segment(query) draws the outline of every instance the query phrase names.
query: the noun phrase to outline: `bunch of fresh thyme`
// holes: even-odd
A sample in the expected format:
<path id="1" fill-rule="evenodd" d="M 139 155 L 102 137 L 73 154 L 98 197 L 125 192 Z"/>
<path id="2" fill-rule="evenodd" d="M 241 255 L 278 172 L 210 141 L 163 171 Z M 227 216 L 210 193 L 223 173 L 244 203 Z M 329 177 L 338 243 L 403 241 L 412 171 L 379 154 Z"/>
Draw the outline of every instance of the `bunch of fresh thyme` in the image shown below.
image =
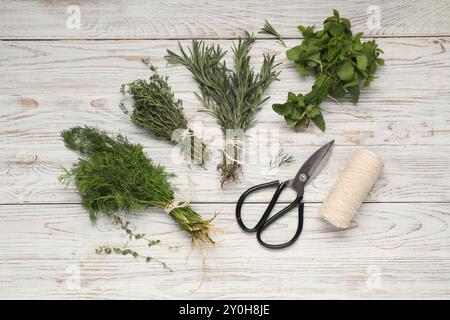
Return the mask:
<path id="1" fill-rule="evenodd" d="M 200 89 L 200 94 L 197 95 L 207 110 L 216 117 L 218 123 L 224 135 L 229 135 L 226 130 L 232 130 L 236 132 L 245 132 L 255 124 L 255 114 L 260 110 L 261 106 L 269 97 L 263 97 L 265 91 L 272 82 L 278 78 L 279 72 L 275 70 L 274 56 L 264 55 L 264 59 L 259 73 L 255 73 L 254 69 L 250 65 L 250 50 L 255 38 L 247 33 L 244 39 L 240 38 L 238 44 L 234 43 L 232 51 L 234 63 L 234 68 L 230 69 L 223 60 L 225 53 L 219 45 L 207 45 L 202 41 L 193 40 L 191 48 L 186 51 L 179 43 L 180 55 L 168 50 L 166 60 L 171 64 L 179 63 L 185 66 L 192 74 Z M 221 184 L 238 180 L 242 167 L 239 159 L 242 152 L 242 136 L 233 136 L 227 143 L 223 151 L 222 162 L 218 167 L 221 174 Z M 231 145 L 231 153 L 229 146 Z"/>
<path id="2" fill-rule="evenodd" d="M 186 118 L 183 112 L 182 101 L 175 98 L 171 88 L 167 81 L 169 77 L 163 77 L 157 73 L 157 68 L 151 64 L 148 59 L 142 60 L 150 69 L 153 73 L 148 80 L 143 79 L 139 79 L 127 84 L 122 85 L 121 92 L 124 95 L 128 94 L 133 98 L 132 111 L 130 117 L 133 122 L 139 126 L 146 129 L 155 135 L 166 139 L 174 143 L 179 144 L 186 158 L 194 162 L 203 166 L 206 160 L 206 146 L 193 132 L 188 126 Z M 128 115 L 128 108 L 121 102 L 120 108 Z"/>
<path id="3" fill-rule="evenodd" d="M 175 175 L 166 172 L 163 166 L 154 164 L 144 153 L 142 145 L 129 142 L 126 137 L 121 135 L 113 136 L 92 127 L 76 127 L 63 131 L 61 135 L 67 148 L 81 153 L 85 158 L 59 178 L 63 182 L 74 181 L 81 195 L 84 207 L 88 210 L 91 220 L 95 222 L 99 214 L 115 216 L 122 211 L 126 213 L 134 212 L 149 206 L 154 206 L 164 209 L 178 224 L 182 229 L 190 233 L 193 243 L 202 242 L 208 244 L 214 244 L 208 233 L 213 227 L 210 220 L 205 220 L 190 207 L 188 203 L 181 204 L 174 199 L 174 191 L 168 179 Z M 144 238 L 140 233 L 134 237 Z M 156 244 L 150 240 L 148 244 Z"/>

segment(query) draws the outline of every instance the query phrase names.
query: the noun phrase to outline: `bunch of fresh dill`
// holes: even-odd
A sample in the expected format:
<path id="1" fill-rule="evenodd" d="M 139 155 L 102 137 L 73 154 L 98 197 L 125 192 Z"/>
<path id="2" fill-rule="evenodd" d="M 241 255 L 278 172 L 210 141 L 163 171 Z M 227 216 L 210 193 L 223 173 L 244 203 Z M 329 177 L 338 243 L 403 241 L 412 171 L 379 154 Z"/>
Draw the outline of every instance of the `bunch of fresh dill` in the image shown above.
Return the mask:
<path id="1" fill-rule="evenodd" d="M 168 82 L 168 77 L 164 77 L 158 74 L 156 67 L 152 65 L 148 59 L 143 59 L 143 61 L 150 69 L 153 73 L 148 80 L 143 79 L 139 79 L 127 84 L 122 85 L 121 92 L 124 95 L 129 94 L 133 99 L 132 110 L 130 116 L 131 120 L 139 126 L 146 129 L 155 135 L 163 138 L 180 145 L 185 157 L 194 162 L 203 166 L 206 160 L 206 146 L 193 132 L 189 127 L 183 110 L 181 99 L 176 99 Z M 120 106 L 127 115 L 130 112 L 122 102 Z"/>
<path id="2" fill-rule="evenodd" d="M 191 234 L 193 243 L 197 244 L 200 242 L 210 244 L 214 243 L 208 234 L 212 227 L 211 220 L 205 220 L 186 203 L 180 205 L 174 198 L 174 191 L 168 179 L 175 175 L 166 172 L 163 166 L 154 164 L 144 153 L 142 145 L 129 142 L 126 137 L 119 135 L 113 136 L 93 127 L 75 127 L 64 131 L 60 133 L 67 148 L 81 153 L 84 157 L 71 170 L 67 170 L 59 179 L 67 183 L 73 180 L 81 195 L 83 204 L 88 211 L 92 221 L 96 221 L 99 214 L 115 216 L 122 211 L 126 213 L 134 212 L 149 206 L 154 206 L 164 209 L 178 224 L 181 228 Z"/>
<path id="3" fill-rule="evenodd" d="M 202 41 L 193 40 L 191 48 L 185 51 L 179 43 L 180 55 L 168 50 L 166 60 L 170 63 L 179 63 L 185 66 L 192 74 L 200 89 L 200 94 L 197 95 L 207 110 L 216 117 L 218 123 L 224 135 L 229 135 L 227 130 L 232 130 L 236 132 L 245 132 L 255 124 L 255 114 L 260 110 L 261 106 L 269 97 L 263 97 L 265 91 L 272 82 L 278 78 L 279 72 L 275 70 L 277 65 L 274 61 L 274 56 L 265 55 L 260 71 L 256 74 L 250 63 L 250 50 L 255 38 L 247 33 L 245 37 L 239 39 L 238 44 L 234 43 L 232 48 L 234 68 L 230 69 L 223 59 L 226 54 L 219 45 L 207 45 Z M 221 173 L 221 184 L 238 180 L 239 174 L 243 171 L 240 159 L 242 151 L 243 137 L 232 135 L 231 141 L 226 141 L 226 147 L 223 151 L 222 163 L 217 167 Z"/>

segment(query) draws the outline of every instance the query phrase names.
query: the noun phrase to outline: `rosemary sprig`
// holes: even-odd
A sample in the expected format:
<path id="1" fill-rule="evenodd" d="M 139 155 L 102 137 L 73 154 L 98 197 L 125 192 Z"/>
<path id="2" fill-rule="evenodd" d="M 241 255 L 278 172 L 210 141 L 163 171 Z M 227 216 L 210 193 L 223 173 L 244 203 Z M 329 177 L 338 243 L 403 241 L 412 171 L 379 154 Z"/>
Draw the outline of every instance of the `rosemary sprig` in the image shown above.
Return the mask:
<path id="1" fill-rule="evenodd" d="M 278 43 L 279 43 L 285 47 L 287 47 L 282 37 L 281 36 L 271 24 L 266 20 L 265 19 L 265 24 L 262 29 L 257 33 L 263 34 L 267 34 L 272 36 L 276 38 Z"/>
<path id="2" fill-rule="evenodd" d="M 139 79 L 127 84 L 121 85 L 121 93 L 124 95 L 130 95 L 133 99 L 132 109 L 130 117 L 135 124 L 147 130 L 157 136 L 180 145 L 183 153 L 190 160 L 203 166 L 206 160 L 206 146 L 193 132 L 188 126 L 187 120 L 183 110 L 181 99 L 176 99 L 168 82 L 168 78 L 158 74 L 157 69 L 148 59 L 143 59 L 143 63 L 146 64 L 153 73 L 148 80 L 143 79 Z M 124 112 L 128 115 L 129 111 L 123 102 L 119 105 Z"/>
<path id="3" fill-rule="evenodd" d="M 192 45 L 187 51 L 179 44 L 180 55 L 168 50 L 166 60 L 171 64 L 180 63 L 188 69 L 199 86 L 200 91 L 197 95 L 205 107 L 217 120 L 224 135 L 227 135 L 227 130 L 241 131 L 245 132 L 255 124 L 255 115 L 260 110 L 261 106 L 269 97 L 263 97 L 265 91 L 272 82 L 278 78 L 279 72 L 275 70 L 277 65 L 274 61 L 274 56 L 264 54 L 264 61 L 258 74 L 250 65 L 250 50 L 255 38 L 247 33 L 245 38 L 240 38 L 238 44 L 234 43 L 232 49 L 234 68 L 230 69 L 223 60 L 225 53 L 219 45 L 207 45 L 202 41 L 193 40 Z M 239 160 L 242 150 L 243 136 L 233 136 L 233 141 L 227 141 L 223 154 L 222 161 L 218 168 L 221 173 L 221 184 L 238 180 L 242 167 Z M 231 154 L 228 147 L 231 143 Z"/>
<path id="4" fill-rule="evenodd" d="M 280 149 L 276 156 L 270 160 L 269 164 L 269 168 L 272 169 L 286 165 L 291 163 L 294 161 L 294 157 L 291 155 L 287 153 L 282 149 Z"/>

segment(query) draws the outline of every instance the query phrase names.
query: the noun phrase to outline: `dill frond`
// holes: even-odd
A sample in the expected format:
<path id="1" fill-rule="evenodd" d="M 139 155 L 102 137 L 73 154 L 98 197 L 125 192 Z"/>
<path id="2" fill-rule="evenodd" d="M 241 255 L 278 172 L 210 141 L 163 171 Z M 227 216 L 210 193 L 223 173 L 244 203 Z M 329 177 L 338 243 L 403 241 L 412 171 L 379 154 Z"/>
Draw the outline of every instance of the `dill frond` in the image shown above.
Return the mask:
<path id="1" fill-rule="evenodd" d="M 168 173 L 163 166 L 155 164 L 144 154 L 142 145 L 129 142 L 127 138 L 121 135 L 110 135 L 96 128 L 88 127 L 75 127 L 64 131 L 60 133 L 67 148 L 81 153 L 84 157 L 71 169 L 66 171 L 59 179 L 64 182 L 74 182 L 81 196 L 83 204 L 89 213 L 91 219 L 94 223 L 99 215 L 114 216 L 121 212 L 130 213 L 138 211 L 150 206 L 158 207 L 164 209 L 174 201 L 174 191 L 169 179 L 175 175 Z M 177 207 L 170 211 L 169 215 L 177 222 L 180 228 L 188 232 L 194 241 L 198 240 L 208 244 L 214 243 L 209 236 L 209 230 L 213 227 L 210 220 L 205 220 L 188 205 L 181 207 Z"/>

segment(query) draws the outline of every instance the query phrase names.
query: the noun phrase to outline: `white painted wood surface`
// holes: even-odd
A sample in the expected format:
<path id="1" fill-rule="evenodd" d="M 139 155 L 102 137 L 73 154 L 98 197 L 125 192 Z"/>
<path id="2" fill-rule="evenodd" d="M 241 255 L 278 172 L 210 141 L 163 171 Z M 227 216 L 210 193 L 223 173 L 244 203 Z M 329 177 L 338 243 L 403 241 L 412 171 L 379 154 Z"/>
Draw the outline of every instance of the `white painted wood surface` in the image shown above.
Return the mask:
<path id="1" fill-rule="evenodd" d="M 166 67 L 163 58 L 166 48 L 175 49 L 179 38 L 212 38 L 225 47 L 245 30 L 256 32 L 267 18 L 287 38 L 297 38 L 296 25 L 301 24 L 320 24 L 333 8 L 332 1 L 193 1 L 136 1 L 40 1 L 36 2 L 2 1 L 0 5 L 0 227 L 0 298 L 328 298 L 448 298 L 450 294 L 450 87 L 450 27 L 449 23 L 450 5 L 445 1 L 380 1 L 382 29 L 369 31 L 366 26 L 368 1 L 346 1 L 336 7 L 354 23 L 354 29 L 376 37 L 385 52 L 386 66 L 380 69 L 370 91 L 365 89 L 357 106 L 345 101 L 341 107 L 330 101 L 323 103 L 328 128 L 324 135 L 314 128 L 295 134 L 271 108 L 271 103 L 284 100 L 288 91 L 305 92 L 313 81 L 301 77 L 284 57 L 284 48 L 267 39 L 258 40 L 252 52 L 254 64 L 259 65 L 262 53 L 276 53 L 281 65 L 281 80 L 269 89 L 271 97 L 258 116 L 257 130 L 277 129 L 283 148 L 296 157 L 295 163 L 277 172 L 267 173 L 268 154 L 257 164 L 245 165 L 242 183 L 220 189 L 214 163 L 210 163 L 207 171 L 169 161 L 167 153 L 177 154 L 176 149 L 131 124 L 117 106 L 121 99 L 118 91 L 120 84 L 149 74 L 139 59 L 148 55 L 163 74 L 167 74 L 177 96 L 182 99 L 190 122 L 203 128 L 205 139 L 212 143 L 219 135 L 213 118 L 197 111 L 202 108 L 192 93 L 197 87 L 186 70 L 179 66 Z M 218 246 L 207 251 L 206 274 L 202 274 L 199 253 L 190 249 L 188 239 L 163 213 L 150 209 L 129 219 L 141 230 L 183 247 L 172 252 L 164 248 L 140 249 L 168 262 L 175 272 L 165 272 L 157 265 L 122 257 L 96 255 L 93 250 L 100 244 L 119 245 L 127 241 L 122 233 L 104 219 L 92 226 L 73 186 L 66 188 L 57 181 L 62 166 L 70 167 L 79 156 L 65 149 L 59 138 L 60 130 L 77 124 L 87 124 L 126 134 L 134 141 L 144 144 L 150 156 L 178 175 L 173 182 L 179 189 L 178 196 L 192 200 L 194 207 L 205 216 L 220 212 L 215 224 L 228 232 L 217 236 Z M 264 181 L 289 178 L 310 153 L 329 139 L 336 139 L 336 147 L 328 167 L 307 190 L 305 227 L 299 242 L 289 249 L 275 252 L 259 247 L 254 236 L 240 232 L 234 220 L 234 202 L 247 187 Z M 318 217 L 318 207 L 352 152 L 357 146 L 367 146 L 387 162 L 384 172 L 360 212 L 359 228 L 339 232 Z M 80 5 L 82 17 L 80 30 L 66 29 L 67 6 Z M 263 193 L 251 199 L 256 203 L 248 206 L 248 218 L 256 221 L 269 194 Z M 272 229 L 273 238 L 293 232 L 295 213 Z M 269 140 L 276 143 L 279 137 L 274 134 Z M 289 47 L 299 40 L 286 40 Z"/>
<path id="2" fill-rule="evenodd" d="M 376 1 L 364 0 L 347 0 L 343 1 L 323 0 L 284 0 L 280 1 L 266 0 L 169 0 L 88 1 L 78 0 L 14 1 L 10 0 L 0 2 L 0 9 L 4 17 L 0 21 L 1 39 L 28 39 L 32 38 L 55 39 L 115 39 L 156 38 L 161 39 L 172 38 L 213 38 L 217 39 L 230 38 L 243 35 L 245 31 L 257 32 L 268 18 L 284 37 L 298 37 L 296 26 L 300 24 L 309 25 L 320 25 L 325 18 L 329 16 L 333 8 L 339 10 L 343 15 L 351 20 L 355 28 L 367 34 L 385 36 L 450 35 L 450 7 L 447 0 L 414 1 L 402 0 L 380 0 Z M 381 10 L 381 28 L 370 30 L 367 22 L 368 14 L 373 13 L 375 5 Z M 77 8 L 73 6 L 78 6 L 82 16 L 80 29 L 67 29 L 67 19 Z"/>

